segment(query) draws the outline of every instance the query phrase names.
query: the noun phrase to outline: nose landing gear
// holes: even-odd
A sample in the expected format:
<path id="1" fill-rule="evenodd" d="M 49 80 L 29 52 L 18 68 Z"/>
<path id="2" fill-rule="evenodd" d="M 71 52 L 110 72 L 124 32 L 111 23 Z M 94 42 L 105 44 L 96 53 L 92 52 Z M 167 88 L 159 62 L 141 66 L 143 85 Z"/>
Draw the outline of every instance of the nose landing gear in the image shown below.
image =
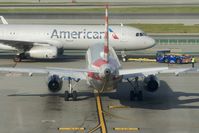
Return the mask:
<path id="1" fill-rule="evenodd" d="M 121 55 L 122 59 L 123 62 L 127 62 L 128 59 L 126 54 L 125 51 L 121 51 Z"/>
<path id="2" fill-rule="evenodd" d="M 13 58 L 14 62 L 21 62 L 22 59 L 26 59 L 25 53 L 17 53 L 19 54 L 15 55 L 14 60 Z"/>

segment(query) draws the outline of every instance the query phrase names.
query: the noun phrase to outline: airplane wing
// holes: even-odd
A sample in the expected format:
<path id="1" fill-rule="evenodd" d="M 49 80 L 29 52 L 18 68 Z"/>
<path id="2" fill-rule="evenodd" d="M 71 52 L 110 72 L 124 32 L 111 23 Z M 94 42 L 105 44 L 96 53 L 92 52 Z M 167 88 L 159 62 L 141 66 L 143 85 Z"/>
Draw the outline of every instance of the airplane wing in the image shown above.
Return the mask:
<path id="1" fill-rule="evenodd" d="M 23 50 L 25 47 L 28 48 L 26 47 L 31 48 L 33 46 L 33 42 L 19 41 L 5 40 L 0 40 L 0 43 L 4 45 L 10 46 L 19 50 Z"/>
<path id="2" fill-rule="evenodd" d="M 47 42 L 43 43 L 45 42 L 37 42 L 27 41 L 13 40 L 4 40 L 0 39 L 0 43 L 3 43 L 1 44 L 10 46 L 19 50 L 24 50 L 24 48 L 27 49 L 33 48 L 31 47 L 35 45 L 42 46 L 49 46 L 53 45 Z"/>
<path id="3" fill-rule="evenodd" d="M 29 75 L 36 74 L 42 74 L 57 75 L 62 78 L 65 79 L 67 79 L 68 77 L 78 80 L 76 79 L 86 80 L 87 78 L 88 72 L 100 73 L 98 71 L 85 69 L 81 69 L 63 68 L 50 67 L 44 68 L 20 68 L 4 67 L 0 67 L 0 72 L 11 72 L 24 73 L 28 73 Z M 156 67 L 154 68 L 147 68 L 129 69 L 120 69 L 119 71 L 119 75 L 123 76 L 124 79 L 136 77 L 145 77 L 149 75 L 155 75 L 161 73 L 174 73 L 175 75 L 179 75 L 177 74 L 190 71 L 198 72 L 198 69 L 186 68 L 176 68 L 160 67 Z"/>
<path id="4" fill-rule="evenodd" d="M 161 73 L 175 73 L 173 74 L 178 75 L 180 73 L 191 71 L 197 71 L 196 69 L 190 68 L 176 68 L 160 67 L 155 67 L 153 68 L 146 68 L 130 69 L 123 69 L 119 70 L 119 75 L 122 75 L 124 79 L 136 77 L 145 77 L 149 75 L 155 75 Z"/>
<path id="5" fill-rule="evenodd" d="M 28 73 L 29 75 L 36 74 L 42 74 L 57 75 L 64 80 L 66 79 L 66 81 L 69 77 L 75 80 L 86 80 L 87 78 L 88 71 L 89 72 L 93 72 L 98 73 L 98 72 L 86 69 L 78 69 L 62 68 L 55 68 L 51 67 L 47 68 L 18 68 L 4 67 L 0 67 L 0 72 L 9 72 L 24 73 Z"/>

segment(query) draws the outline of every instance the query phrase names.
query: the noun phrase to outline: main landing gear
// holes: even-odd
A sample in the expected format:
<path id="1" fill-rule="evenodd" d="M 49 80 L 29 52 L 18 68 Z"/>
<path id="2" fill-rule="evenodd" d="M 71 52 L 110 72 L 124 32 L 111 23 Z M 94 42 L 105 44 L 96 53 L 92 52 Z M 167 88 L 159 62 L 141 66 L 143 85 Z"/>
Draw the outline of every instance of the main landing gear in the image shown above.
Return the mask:
<path id="1" fill-rule="evenodd" d="M 140 91 L 140 89 L 138 81 L 138 77 L 135 77 L 134 83 L 133 85 L 132 80 L 127 79 L 127 80 L 132 87 L 132 90 L 130 92 L 130 100 L 133 101 L 137 99 L 138 101 L 142 101 L 143 99 L 143 94 L 141 89 Z"/>
<path id="2" fill-rule="evenodd" d="M 128 59 L 126 54 L 125 51 L 121 51 L 121 55 L 122 59 L 123 62 L 127 62 Z"/>
<path id="3" fill-rule="evenodd" d="M 69 91 L 65 91 L 64 95 L 64 99 L 65 101 L 69 101 L 69 98 L 72 98 L 73 101 L 76 101 L 77 99 L 77 95 L 78 97 L 77 93 L 78 92 L 72 89 L 76 86 L 74 85 L 77 85 L 77 82 L 79 82 L 80 79 L 76 80 L 71 78 L 72 77 L 68 77 L 68 83 Z M 76 84 L 75 83 L 72 87 L 72 81 L 73 79 L 76 83 Z"/>
<path id="4" fill-rule="evenodd" d="M 14 60 L 13 58 L 14 62 L 21 62 L 21 60 L 26 58 L 25 55 L 25 53 L 20 53 L 16 55 L 15 54 Z"/>

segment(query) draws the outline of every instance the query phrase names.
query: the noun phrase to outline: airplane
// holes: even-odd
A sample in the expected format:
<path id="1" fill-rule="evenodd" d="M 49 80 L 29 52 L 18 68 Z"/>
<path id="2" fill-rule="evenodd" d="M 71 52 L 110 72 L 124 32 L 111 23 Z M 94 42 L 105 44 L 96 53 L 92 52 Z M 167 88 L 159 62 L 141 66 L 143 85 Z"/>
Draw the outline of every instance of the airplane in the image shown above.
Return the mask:
<path id="1" fill-rule="evenodd" d="M 99 93 L 108 92 L 106 91 L 111 91 L 117 88 L 118 83 L 122 82 L 123 79 L 127 80 L 131 84 L 137 85 L 140 77 L 144 78 L 143 82 L 145 87 L 147 91 L 152 92 L 157 91 L 160 86 L 160 82 L 156 75 L 156 74 L 161 73 L 171 73 L 175 72 L 176 74 L 190 70 L 190 68 L 174 69 L 168 69 L 168 67 L 161 67 L 129 69 L 122 69 L 121 65 L 114 49 L 110 46 L 109 41 L 109 35 L 108 28 L 109 30 L 108 19 L 108 5 L 106 8 L 106 15 L 104 43 L 99 42 L 90 46 L 86 53 L 87 69 L 61 68 L 52 67 L 42 68 L 20 68 L 0 67 L 0 72 L 13 72 L 28 73 L 31 75 L 34 73 L 44 74 L 48 74 L 49 76 L 47 84 L 50 92 L 54 94 L 58 93 L 62 89 L 62 85 L 64 80 L 69 80 L 69 92 L 67 89 L 64 93 L 64 97 L 65 101 L 71 100 L 77 100 L 78 92 L 73 89 L 72 84 L 73 81 L 77 83 L 81 80 L 86 80 L 89 86 Z M 143 100 L 143 95 L 142 91 L 139 86 L 134 86 L 130 92 L 130 99 L 133 100 L 137 99 L 138 100 Z M 134 82 L 130 79 L 135 79 L 135 82 Z"/>
<path id="2" fill-rule="evenodd" d="M 104 25 L 20 25 L 8 24 L 8 23 L 3 16 L 0 16 L 1 21 L 4 23 L 0 25 L 0 49 L 7 50 L 11 50 L 16 52 L 16 56 L 14 58 L 14 62 L 19 62 L 24 59 L 29 58 L 49 59 L 53 59 L 63 54 L 64 50 L 86 50 L 91 46 L 89 45 L 95 44 L 99 42 L 103 42 L 104 32 Z M 127 26 L 111 25 L 108 30 L 110 34 L 110 45 L 116 50 L 122 51 L 122 53 L 125 58 L 125 54 L 123 51 L 132 50 L 141 50 L 149 48 L 155 46 L 155 40 L 145 34 L 142 30 L 132 27 Z"/>

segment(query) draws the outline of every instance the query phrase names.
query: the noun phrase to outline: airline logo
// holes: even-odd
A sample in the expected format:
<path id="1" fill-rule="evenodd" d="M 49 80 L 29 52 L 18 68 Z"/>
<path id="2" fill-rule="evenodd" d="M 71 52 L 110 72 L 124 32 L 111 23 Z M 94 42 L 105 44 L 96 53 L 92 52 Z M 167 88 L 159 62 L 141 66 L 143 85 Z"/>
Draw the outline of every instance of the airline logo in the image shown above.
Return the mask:
<path id="1" fill-rule="evenodd" d="M 106 33 L 99 31 L 88 31 L 85 29 L 84 29 L 80 31 L 70 31 L 60 30 L 54 29 L 50 35 L 50 38 L 55 39 L 55 38 L 58 39 L 104 39 L 104 34 Z M 110 28 L 109 29 L 110 35 L 111 35 L 113 39 L 119 39 L 119 38 L 114 31 Z"/>
<path id="2" fill-rule="evenodd" d="M 119 38 L 114 31 L 110 28 L 109 27 L 109 32 L 110 32 L 114 40 L 115 39 L 119 39 Z"/>

